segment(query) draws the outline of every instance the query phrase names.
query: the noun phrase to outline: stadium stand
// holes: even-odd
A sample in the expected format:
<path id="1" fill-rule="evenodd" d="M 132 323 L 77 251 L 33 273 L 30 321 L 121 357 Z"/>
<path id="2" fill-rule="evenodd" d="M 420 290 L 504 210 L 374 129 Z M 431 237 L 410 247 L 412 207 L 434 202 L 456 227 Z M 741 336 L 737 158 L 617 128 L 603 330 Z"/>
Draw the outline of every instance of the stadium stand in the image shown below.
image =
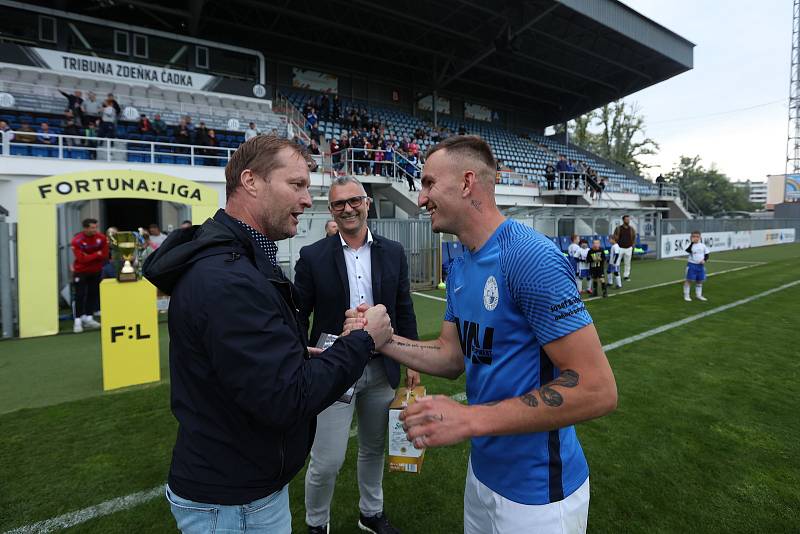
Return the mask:
<path id="1" fill-rule="evenodd" d="M 194 125 L 204 124 L 217 132 L 218 147 L 235 148 L 244 140 L 243 131 L 251 121 L 256 122 L 261 131 L 268 132 L 274 130 L 281 135 L 286 135 L 286 121 L 284 117 L 273 112 L 269 103 L 262 100 L 208 92 L 171 90 L 159 87 L 109 82 L 58 74 L 38 69 L 4 67 L 0 72 L 0 92 L 10 93 L 14 100 L 12 108 L 0 108 L 0 119 L 5 121 L 16 131 L 24 121 L 36 127 L 42 122 L 49 122 L 53 134 L 61 134 L 63 130 L 60 124 L 64 118 L 65 100 L 59 90 L 70 93 L 81 90 L 85 99 L 91 90 L 101 99 L 111 92 L 119 102 L 123 111 L 117 123 L 116 138 L 137 141 L 168 143 L 181 143 L 173 133 L 182 117 L 190 116 Z M 137 123 L 140 113 L 151 117 L 159 113 L 168 127 L 168 135 L 139 134 Z M 27 155 L 55 157 L 52 150 L 22 150 L 27 147 L 16 147 L 13 152 L 19 155 L 21 150 Z M 69 153 L 82 154 L 78 158 L 88 158 L 84 150 Z M 138 156 L 134 155 L 128 161 L 139 161 Z"/>
<path id="2" fill-rule="evenodd" d="M 386 134 L 395 136 L 398 140 L 417 139 L 421 154 L 436 143 L 435 136 L 442 132 L 453 134 L 460 131 L 481 136 L 491 144 L 500 163 L 540 185 L 544 184 L 545 167 L 550 163 L 554 164 L 561 153 L 570 159 L 584 162 L 596 170 L 599 176 L 608 180 L 607 192 L 633 193 L 643 195 L 656 194 L 658 190 L 652 183 L 641 177 L 625 171 L 594 154 L 564 144 L 552 137 L 526 133 L 527 138 L 485 122 L 464 120 L 459 122 L 442 115 L 439 121 L 440 128 L 436 130 L 430 122 L 402 111 L 383 107 L 369 106 L 364 102 L 342 99 L 339 120 L 332 120 L 332 109 L 320 115 L 329 119 L 319 119 L 319 132 L 327 140 L 349 134 L 352 130 L 349 120 L 350 113 L 354 110 L 358 113 L 365 109 L 371 123 L 376 122 L 384 126 Z M 286 96 L 295 107 L 302 110 L 310 105 L 319 106 L 319 94 L 291 90 Z M 523 180 L 518 179 L 508 185 L 522 185 Z M 421 131 L 425 132 L 422 138 L 416 134 Z"/>

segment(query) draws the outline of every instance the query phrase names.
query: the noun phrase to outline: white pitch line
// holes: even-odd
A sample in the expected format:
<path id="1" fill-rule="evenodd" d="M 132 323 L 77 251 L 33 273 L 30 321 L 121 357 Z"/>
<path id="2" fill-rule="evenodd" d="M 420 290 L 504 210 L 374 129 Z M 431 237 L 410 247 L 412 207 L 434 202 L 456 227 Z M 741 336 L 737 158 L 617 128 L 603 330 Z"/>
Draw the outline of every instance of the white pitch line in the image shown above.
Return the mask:
<path id="1" fill-rule="evenodd" d="M 800 284 L 800 279 L 771 289 L 752 296 L 717 307 L 661 326 L 621 340 L 603 346 L 604 351 L 608 352 L 617 348 L 627 345 L 684 325 L 689 323 L 730 309 L 753 301 L 794 286 Z"/>
<path id="2" fill-rule="evenodd" d="M 445 302 L 447 302 L 445 298 L 429 295 L 423 293 L 417 292 L 412 292 L 412 294 L 418 296 L 438 301 Z"/>
<path id="3" fill-rule="evenodd" d="M 764 265 L 769 262 L 747 262 L 720 260 L 713 260 L 717 263 L 748 263 L 744 266 L 720 271 L 708 274 L 707 277 L 719 275 Z M 674 280 L 628 290 L 620 291 L 609 294 L 609 297 L 622 295 L 665 286 L 685 281 L 684 278 Z M 446 302 L 445 298 L 425 294 L 418 292 L 414 292 L 411 294 L 418 296 L 442 302 Z M 604 298 L 602 297 L 591 297 L 583 300 L 586 302 Z M 686 261 L 685 258 L 674 258 L 680 261 Z"/>
<path id="4" fill-rule="evenodd" d="M 134 507 L 144 503 L 157 497 L 163 493 L 165 487 L 161 485 L 146 491 L 140 492 L 109 500 L 94 506 L 36 523 L 27 525 L 7 532 L 4 534 L 32 534 L 47 533 L 57 529 L 62 529 L 74 526 L 90 520 Z M 664 332 L 747 303 L 800 284 L 800 280 L 791 282 L 749 297 L 685 318 L 603 346 L 604 351 L 608 352 L 620 347 Z M 466 393 L 462 392 L 451 396 L 455 401 L 462 402 L 466 401 Z M 357 426 L 350 431 L 351 438 L 357 434 Z"/>
<path id="5" fill-rule="evenodd" d="M 674 280 L 642 287 L 633 289 L 614 292 L 609 294 L 608 297 L 619 296 L 659 287 L 675 284 L 684 281 L 684 278 Z M 765 263 L 760 263 L 758 264 L 750 265 L 729 269 L 708 274 L 707 277 L 715 276 L 747 269 L 762 265 Z M 592 301 L 604 298 L 605 297 L 596 296 L 598 297 L 590 297 L 584 300 L 584 302 Z"/>
<path id="6" fill-rule="evenodd" d="M 28 525 L 9 531 L 5 534 L 42 534 L 75 526 L 90 520 L 134 507 L 156 498 L 164 493 L 164 484 L 152 489 L 109 500 L 94 506 Z"/>
<path id="7" fill-rule="evenodd" d="M 721 263 L 744 264 L 750 264 L 763 265 L 769 262 L 755 261 L 731 260 L 724 260 L 715 258 L 711 260 L 714 263 Z M 676 258 L 672 258 L 672 260 L 677 261 L 687 261 L 687 257 L 678 257 Z"/>

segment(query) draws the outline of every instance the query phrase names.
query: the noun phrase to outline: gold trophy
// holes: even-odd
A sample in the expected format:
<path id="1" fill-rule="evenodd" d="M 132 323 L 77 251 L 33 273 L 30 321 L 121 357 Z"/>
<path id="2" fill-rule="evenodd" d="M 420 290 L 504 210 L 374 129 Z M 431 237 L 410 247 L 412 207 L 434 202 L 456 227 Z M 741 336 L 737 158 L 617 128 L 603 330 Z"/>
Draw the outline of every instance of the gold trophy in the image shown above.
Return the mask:
<path id="1" fill-rule="evenodd" d="M 138 241 L 135 232 L 125 232 L 117 232 L 109 237 L 110 244 L 112 249 L 112 257 L 118 270 L 117 278 L 119 282 L 134 282 L 138 280 L 137 274 L 133 264 L 137 249 Z"/>

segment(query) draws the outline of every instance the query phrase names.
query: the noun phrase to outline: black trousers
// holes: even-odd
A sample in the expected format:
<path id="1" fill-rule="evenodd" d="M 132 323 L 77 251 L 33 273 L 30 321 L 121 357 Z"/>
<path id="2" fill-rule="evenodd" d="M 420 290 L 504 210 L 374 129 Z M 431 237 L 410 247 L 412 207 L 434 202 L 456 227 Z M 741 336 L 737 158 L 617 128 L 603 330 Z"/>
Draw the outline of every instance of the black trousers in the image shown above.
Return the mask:
<path id="1" fill-rule="evenodd" d="M 74 314 L 75 318 L 79 318 L 84 315 L 91 315 L 100 309 L 99 288 L 101 277 L 101 272 L 95 273 L 75 273 L 73 278 L 74 292 L 75 297 L 74 302 Z"/>

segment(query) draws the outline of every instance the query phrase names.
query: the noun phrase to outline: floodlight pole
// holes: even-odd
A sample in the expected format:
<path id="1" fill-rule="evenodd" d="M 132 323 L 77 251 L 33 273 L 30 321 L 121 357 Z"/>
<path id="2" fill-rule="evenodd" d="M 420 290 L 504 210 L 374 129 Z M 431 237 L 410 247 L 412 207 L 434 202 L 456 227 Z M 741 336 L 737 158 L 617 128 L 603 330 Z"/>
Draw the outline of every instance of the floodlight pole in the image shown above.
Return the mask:
<path id="1" fill-rule="evenodd" d="M 793 0 L 792 47 L 790 62 L 790 84 L 789 107 L 786 163 L 785 174 L 792 174 L 800 173 L 800 0 Z"/>

